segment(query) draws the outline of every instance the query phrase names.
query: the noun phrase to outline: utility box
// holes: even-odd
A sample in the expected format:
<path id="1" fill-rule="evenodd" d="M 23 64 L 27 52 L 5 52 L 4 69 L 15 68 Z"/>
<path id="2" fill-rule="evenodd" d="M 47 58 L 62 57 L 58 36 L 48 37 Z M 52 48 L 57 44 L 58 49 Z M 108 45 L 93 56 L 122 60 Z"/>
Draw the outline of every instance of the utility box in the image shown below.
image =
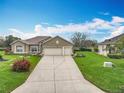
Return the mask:
<path id="1" fill-rule="evenodd" d="M 111 62 L 104 62 L 104 65 L 102 66 L 107 67 L 112 67 L 113 63 Z"/>

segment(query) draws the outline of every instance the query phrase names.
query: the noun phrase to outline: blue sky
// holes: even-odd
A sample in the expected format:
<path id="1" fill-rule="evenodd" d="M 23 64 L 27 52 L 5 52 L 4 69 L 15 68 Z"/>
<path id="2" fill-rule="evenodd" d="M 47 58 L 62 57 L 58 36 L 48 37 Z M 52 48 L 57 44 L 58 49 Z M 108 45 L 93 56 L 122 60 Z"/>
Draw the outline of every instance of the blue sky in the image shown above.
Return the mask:
<path id="1" fill-rule="evenodd" d="M 82 32 L 88 34 L 89 38 L 96 39 L 99 41 L 105 40 L 103 39 L 107 38 L 112 37 L 120 34 L 124 32 L 124 1 L 122 0 L 0 0 L 0 34 L 3 35 L 14 34 L 12 35 L 18 36 L 24 39 L 39 35 L 50 35 L 54 36 L 56 35 L 60 35 L 66 38 L 70 38 L 71 34 L 77 31 Z"/>

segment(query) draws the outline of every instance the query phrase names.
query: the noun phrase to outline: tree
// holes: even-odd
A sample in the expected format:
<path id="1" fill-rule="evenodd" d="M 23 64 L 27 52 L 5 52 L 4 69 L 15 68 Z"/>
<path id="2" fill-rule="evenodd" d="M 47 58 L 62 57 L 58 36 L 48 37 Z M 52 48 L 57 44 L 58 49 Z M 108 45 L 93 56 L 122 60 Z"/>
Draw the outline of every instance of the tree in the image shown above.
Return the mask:
<path id="1" fill-rule="evenodd" d="M 18 40 L 20 40 L 20 38 L 16 37 L 12 36 L 14 35 L 10 35 L 5 37 L 4 46 L 6 47 L 10 47 L 10 45 L 13 41 Z"/>
<path id="2" fill-rule="evenodd" d="M 83 45 L 87 37 L 87 35 L 83 33 L 79 32 L 75 32 L 72 36 L 72 38 L 71 39 L 74 45 L 74 47 L 78 47 L 79 48 L 83 47 Z"/>
<path id="3" fill-rule="evenodd" d="M 85 40 L 83 46 L 87 48 L 90 47 L 97 47 L 97 41 L 95 40 Z"/>
<path id="4" fill-rule="evenodd" d="M 3 37 L 0 37 L 0 47 L 3 47 L 4 43 L 4 41 Z"/>
<path id="5" fill-rule="evenodd" d="M 122 49 L 120 50 L 124 49 L 124 36 L 118 40 L 117 45 L 119 48 L 120 49 Z"/>
<path id="6" fill-rule="evenodd" d="M 116 43 L 116 47 L 123 52 L 124 48 L 124 36 L 120 38 Z"/>

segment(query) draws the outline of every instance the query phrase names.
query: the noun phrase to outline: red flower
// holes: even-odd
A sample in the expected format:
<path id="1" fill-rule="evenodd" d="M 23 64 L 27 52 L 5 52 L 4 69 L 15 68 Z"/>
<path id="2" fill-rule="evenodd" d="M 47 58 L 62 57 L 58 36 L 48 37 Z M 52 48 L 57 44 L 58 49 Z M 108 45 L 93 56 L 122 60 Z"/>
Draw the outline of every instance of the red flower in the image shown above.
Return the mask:
<path id="1" fill-rule="evenodd" d="M 19 60 L 16 60 L 13 65 L 12 68 L 13 71 L 21 72 L 25 71 L 29 71 L 30 66 L 30 62 L 27 60 L 23 58 L 24 59 Z"/>

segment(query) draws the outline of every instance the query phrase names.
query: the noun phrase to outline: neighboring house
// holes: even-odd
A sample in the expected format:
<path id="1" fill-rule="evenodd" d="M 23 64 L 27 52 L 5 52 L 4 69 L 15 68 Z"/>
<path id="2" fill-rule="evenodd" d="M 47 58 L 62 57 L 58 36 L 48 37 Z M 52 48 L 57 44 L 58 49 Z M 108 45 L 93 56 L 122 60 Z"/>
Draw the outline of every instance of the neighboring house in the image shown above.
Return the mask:
<path id="1" fill-rule="evenodd" d="M 51 38 L 53 37 L 47 36 L 38 36 L 30 39 L 24 40 L 17 40 L 11 43 L 11 49 L 13 53 L 22 54 L 26 54 L 24 53 L 31 54 L 37 54 L 39 53 L 45 55 L 72 55 L 72 50 L 73 44 L 70 42 L 58 36 Z"/>
<path id="2" fill-rule="evenodd" d="M 117 51 L 117 47 L 115 46 L 120 38 L 124 37 L 124 34 L 120 34 L 122 35 L 119 35 L 115 37 L 108 39 L 107 39 L 104 41 L 100 43 L 99 42 L 98 48 L 99 52 L 98 53 L 102 55 L 107 56 L 107 54 L 111 53 L 115 53 Z"/>

